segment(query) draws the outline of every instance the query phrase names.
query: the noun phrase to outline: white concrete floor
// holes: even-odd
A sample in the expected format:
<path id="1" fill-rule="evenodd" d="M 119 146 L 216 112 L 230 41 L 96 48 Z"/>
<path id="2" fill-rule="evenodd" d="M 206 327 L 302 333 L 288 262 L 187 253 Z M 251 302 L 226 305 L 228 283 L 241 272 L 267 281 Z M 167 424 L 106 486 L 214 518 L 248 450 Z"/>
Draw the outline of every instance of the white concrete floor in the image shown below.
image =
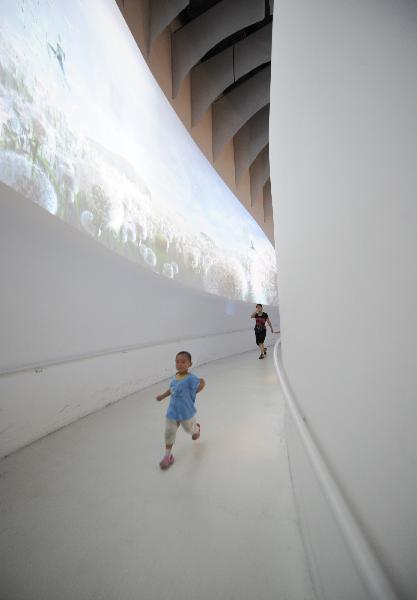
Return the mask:
<path id="1" fill-rule="evenodd" d="M 276 379 L 271 356 L 260 362 L 254 352 L 202 366 L 194 371 L 207 379 L 207 387 L 198 397 L 198 415 L 202 428 L 202 438 L 194 443 L 180 429 L 174 451 L 176 462 L 167 472 L 161 472 L 158 465 L 162 455 L 165 403 L 156 403 L 154 396 L 166 389 L 166 382 L 138 393 L 79 421 L 0 461 L 1 507 L 0 540 L 0 600 L 309 600 L 313 597 L 294 510 L 283 430 L 283 397 Z"/>

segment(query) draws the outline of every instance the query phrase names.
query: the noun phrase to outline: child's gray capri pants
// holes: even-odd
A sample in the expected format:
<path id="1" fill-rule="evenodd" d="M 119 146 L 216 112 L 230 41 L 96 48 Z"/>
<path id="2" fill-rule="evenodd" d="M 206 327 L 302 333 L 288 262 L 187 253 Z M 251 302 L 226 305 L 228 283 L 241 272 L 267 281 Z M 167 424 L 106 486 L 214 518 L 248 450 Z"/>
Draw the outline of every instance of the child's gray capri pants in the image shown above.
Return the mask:
<path id="1" fill-rule="evenodd" d="M 180 424 L 185 431 L 191 435 L 195 434 L 199 432 L 199 428 L 196 422 L 196 416 L 188 420 L 177 421 L 166 418 L 165 439 L 166 445 L 170 445 L 174 444 L 177 431 Z"/>

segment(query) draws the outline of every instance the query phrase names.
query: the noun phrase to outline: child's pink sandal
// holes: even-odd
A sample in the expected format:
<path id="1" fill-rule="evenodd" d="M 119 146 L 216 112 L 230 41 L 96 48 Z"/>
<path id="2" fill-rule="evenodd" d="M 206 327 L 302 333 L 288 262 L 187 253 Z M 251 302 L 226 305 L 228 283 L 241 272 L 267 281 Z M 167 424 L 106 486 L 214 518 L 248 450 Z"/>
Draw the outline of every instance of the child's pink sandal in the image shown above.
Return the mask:
<path id="1" fill-rule="evenodd" d="M 169 456 L 165 455 L 159 464 L 161 469 L 164 470 L 168 469 L 173 463 L 174 462 L 174 458 L 172 454 Z"/>
<path id="2" fill-rule="evenodd" d="M 197 432 L 193 434 L 192 435 L 192 440 L 194 440 L 194 441 L 199 439 L 200 437 L 200 431 L 201 427 L 199 423 L 197 423 L 198 428 L 199 428 L 198 432 Z"/>

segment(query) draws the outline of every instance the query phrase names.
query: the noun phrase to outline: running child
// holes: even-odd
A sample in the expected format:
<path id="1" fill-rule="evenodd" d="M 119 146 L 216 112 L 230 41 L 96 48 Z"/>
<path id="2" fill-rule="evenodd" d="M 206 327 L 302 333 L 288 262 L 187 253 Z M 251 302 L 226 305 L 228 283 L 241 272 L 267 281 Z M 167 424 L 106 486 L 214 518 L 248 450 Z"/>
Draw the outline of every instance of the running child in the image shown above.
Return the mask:
<path id="1" fill-rule="evenodd" d="M 196 394 L 202 390 L 205 386 L 205 380 L 189 372 L 192 362 L 192 358 L 190 353 L 186 351 L 181 351 L 176 356 L 176 374 L 171 381 L 169 389 L 162 394 L 157 396 L 156 400 L 160 401 L 171 396 L 169 405 L 166 416 L 165 441 L 166 447 L 166 451 L 164 456 L 160 462 L 161 469 L 167 469 L 173 464 L 174 458 L 171 452 L 180 424 L 186 432 L 190 434 L 193 440 L 199 439 L 200 435 L 200 424 L 196 422 L 196 416 L 195 402 Z"/>

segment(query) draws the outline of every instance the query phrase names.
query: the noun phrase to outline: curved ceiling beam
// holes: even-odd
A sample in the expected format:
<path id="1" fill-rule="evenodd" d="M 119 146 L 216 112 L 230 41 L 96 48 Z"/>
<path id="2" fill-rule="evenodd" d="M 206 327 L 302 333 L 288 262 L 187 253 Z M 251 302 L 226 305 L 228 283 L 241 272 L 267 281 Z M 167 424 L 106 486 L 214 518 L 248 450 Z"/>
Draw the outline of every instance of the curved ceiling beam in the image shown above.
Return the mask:
<path id="1" fill-rule="evenodd" d="M 270 91 L 270 67 L 267 67 L 254 75 L 243 83 L 221 98 L 213 104 L 212 124 L 213 132 L 213 155 L 215 161 L 223 148 L 232 138 L 243 125 L 258 111 L 269 103 Z"/>
<path id="2" fill-rule="evenodd" d="M 235 71 L 235 81 L 260 65 L 271 61 L 272 27 L 272 23 L 269 24 L 253 33 L 245 39 L 235 45 L 235 53 L 234 57 Z"/>
<path id="3" fill-rule="evenodd" d="M 271 193 L 271 181 L 269 177 L 264 186 L 263 191 L 263 198 L 264 218 L 264 222 L 272 222 L 273 220 L 272 194 Z"/>
<path id="4" fill-rule="evenodd" d="M 248 169 L 260 152 L 268 143 L 269 137 L 269 103 L 254 115 L 237 133 L 234 138 L 235 178 L 237 184 L 247 169 Z"/>
<path id="5" fill-rule="evenodd" d="M 190 0 L 152 0 L 150 3 L 150 27 L 149 34 L 148 53 L 150 50 L 153 43 L 157 37 L 185 7 L 189 5 Z"/>
<path id="6" fill-rule="evenodd" d="M 172 91 L 174 99 L 178 93 L 181 83 L 191 69 L 208 51 L 225 38 L 246 27 L 262 20 L 265 15 L 265 0 L 253 0 L 236 3 L 236 0 L 223 0 L 177 31 L 172 34 Z"/>
<path id="7" fill-rule="evenodd" d="M 197 124 L 212 102 L 218 98 L 225 89 L 252 70 L 261 65 L 270 61 L 271 51 L 271 38 L 272 26 L 268 24 L 243 40 L 208 59 L 192 68 L 191 73 L 191 99 L 192 121 L 193 126 Z"/>
<path id="8" fill-rule="evenodd" d="M 233 59 L 233 46 L 218 54 L 198 65 L 191 70 L 191 110 L 192 114 L 191 119 L 192 126 L 196 125 L 200 120 L 213 101 L 230 85 L 234 82 Z"/>
<path id="9" fill-rule="evenodd" d="M 270 176 L 269 155 L 269 144 L 260 153 L 250 168 L 250 176 L 251 198 L 251 206 L 254 205 L 260 192 Z"/>

